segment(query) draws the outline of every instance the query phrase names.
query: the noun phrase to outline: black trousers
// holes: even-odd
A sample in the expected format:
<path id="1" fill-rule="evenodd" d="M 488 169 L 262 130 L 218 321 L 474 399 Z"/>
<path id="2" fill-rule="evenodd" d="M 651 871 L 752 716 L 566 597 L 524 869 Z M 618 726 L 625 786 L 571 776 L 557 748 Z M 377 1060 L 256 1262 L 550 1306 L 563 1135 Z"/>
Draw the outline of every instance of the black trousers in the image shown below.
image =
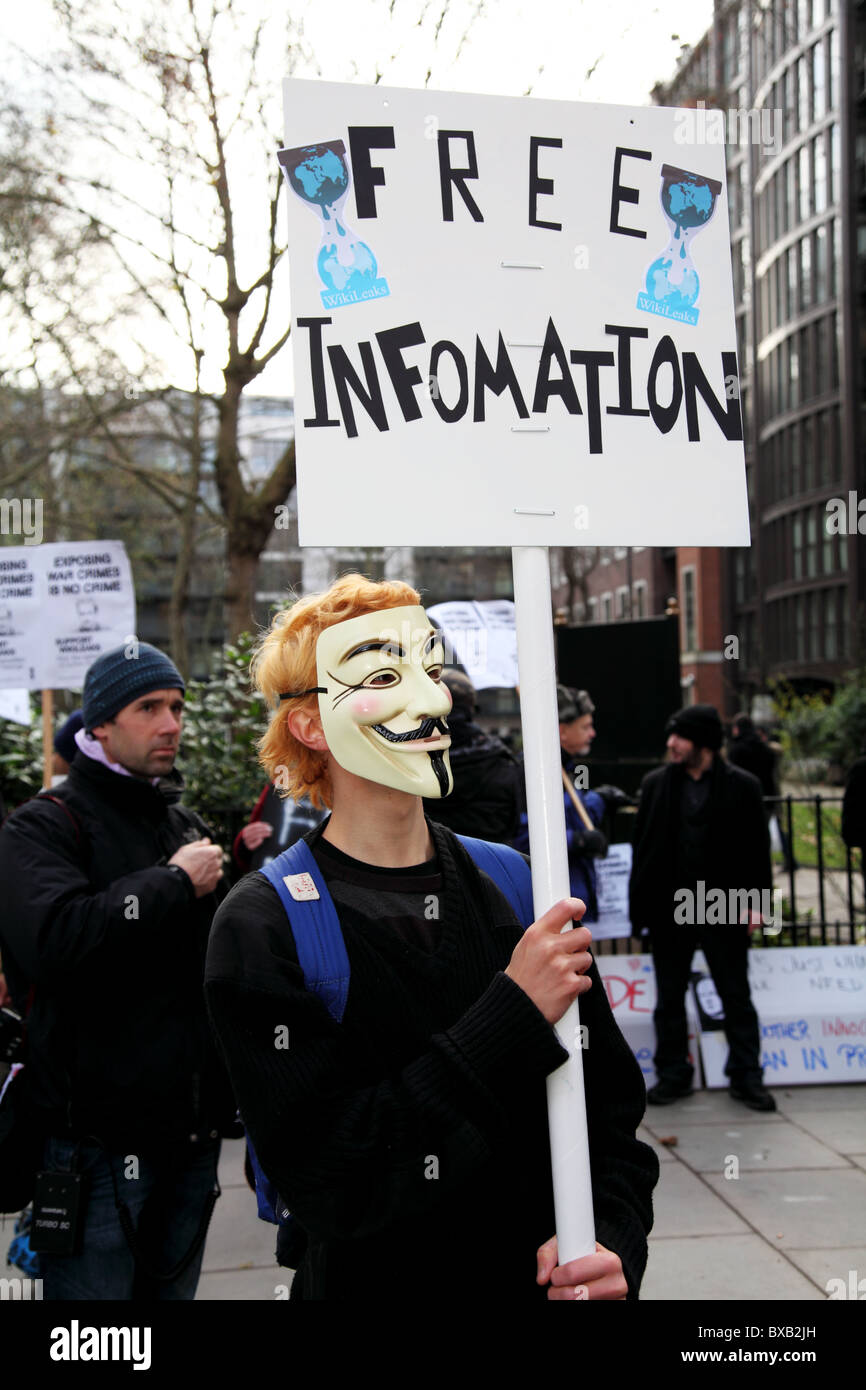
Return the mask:
<path id="1" fill-rule="evenodd" d="M 678 1086 L 691 1084 L 694 1066 L 689 1062 L 685 996 L 689 981 L 693 953 L 702 948 L 724 1009 L 724 1029 L 729 1048 L 725 1072 L 734 1085 L 762 1082 L 758 1018 L 750 997 L 747 972 L 748 928 L 738 926 L 702 927 L 672 925 L 652 930 L 650 938 L 657 985 L 657 1003 L 654 1015 L 656 1035 L 655 1067 L 659 1078 Z"/>

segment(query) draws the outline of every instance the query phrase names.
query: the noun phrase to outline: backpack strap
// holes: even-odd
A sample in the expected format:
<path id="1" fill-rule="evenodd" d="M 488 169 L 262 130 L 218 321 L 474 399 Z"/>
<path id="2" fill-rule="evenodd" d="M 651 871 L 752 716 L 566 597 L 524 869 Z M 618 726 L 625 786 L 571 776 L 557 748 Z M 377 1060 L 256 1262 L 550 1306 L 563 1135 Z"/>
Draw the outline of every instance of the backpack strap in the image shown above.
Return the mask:
<path id="1" fill-rule="evenodd" d="M 301 839 L 257 871 L 268 879 L 276 890 L 288 917 L 307 988 L 321 999 L 336 1022 L 341 1022 L 348 996 L 350 968 L 344 940 L 335 906 L 316 861 L 306 841 Z"/>
<path id="2" fill-rule="evenodd" d="M 275 888 L 287 915 L 307 988 L 321 999 L 336 1022 L 341 1022 L 348 996 L 350 968 L 344 940 L 335 906 L 316 861 L 305 840 L 301 839 L 258 870 Z M 250 1138 L 246 1135 L 247 1148 L 254 1174 L 259 1218 L 280 1226 L 279 1253 L 284 1232 L 285 1257 L 279 1254 L 279 1263 L 296 1267 L 300 1246 L 294 1256 L 285 1252 L 294 1248 L 300 1238 L 297 1227 L 278 1191 L 262 1169 Z"/>
<path id="3" fill-rule="evenodd" d="M 522 855 L 508 846 L 458 834 L 459 840 L 479 869 L 489 876 L 509 902 L 525 929 L 535 920 L 530 869 Z"/>

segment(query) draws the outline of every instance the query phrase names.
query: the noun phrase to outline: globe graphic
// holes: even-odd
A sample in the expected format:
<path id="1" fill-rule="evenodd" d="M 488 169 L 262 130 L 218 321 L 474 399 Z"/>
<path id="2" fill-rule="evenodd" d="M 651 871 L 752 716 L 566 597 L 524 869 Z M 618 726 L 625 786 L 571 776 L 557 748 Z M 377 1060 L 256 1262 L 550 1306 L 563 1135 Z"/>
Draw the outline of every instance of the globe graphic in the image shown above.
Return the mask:
<path id="1" fill-rule="evenodd" d="M 705 180 L 694 176 L 687 176 L 674 181 L 665 180 L 661 194 L 662 204 L 668 217 L 681 229 L 703 226 L 711 217 L 715 203 L 715 199 Z"/>
<path id="2" fill-rule="evenodd" d="M 316 145 L 301 151 L 302 159 L 287 171 L 289 180 L 294 191 L 307 202 L 315 204 L 328 216 L 327 209 L 345 195 L 349 186 L 349 176 L 344 162 L 335 150 L 325 145 Z"/>

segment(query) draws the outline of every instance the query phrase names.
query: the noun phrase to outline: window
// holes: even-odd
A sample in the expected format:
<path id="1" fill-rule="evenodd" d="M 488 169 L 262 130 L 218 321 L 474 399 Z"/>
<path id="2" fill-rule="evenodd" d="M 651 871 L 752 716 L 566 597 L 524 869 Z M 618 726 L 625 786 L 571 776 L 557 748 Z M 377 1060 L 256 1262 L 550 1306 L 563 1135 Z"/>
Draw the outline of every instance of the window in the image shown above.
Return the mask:
<path id="1" fill-rule="evenodd" d="M 786 195 L 787 209 L 786 230 L 794 226 L 797 216 L 797 179 L 796 156 L 792 156 L 785 162 L 786 178 Z"/>
<path id="2" fill-rule="evenodd" d="M 798 62 L 799 128 L 801 132 L 805 131 L 811 123 L 809 71 L 805 57 L 801 57 Z"/>
<path id="3" fill-rule="evenodd" d="M 788 374 L 790 395 L 789 404 L 794 409 L 800 402 L 800 371 L 799 356 L 796 337 L 788 339 L 789 363 L 789 370 Z"/>
<path id="4" fill-rule="evenodd" d="M 810 146 L 807 144 L 801 147 L 798 158 L 799 168 L 799 218 L 801 222 L 807 220 L 811 213 L 811 181 L 810 158 Z"/>
<path id="5" fill-rule="evenodd" d="M 800 513 L 795 513 L 792 520 L 792 541 L 793 575 L 794 579 L 803 578 L 803 543 L 802 518 Z"/>
<path id="6" fill-rule="evenodd" d="M 829 111 L 835 110 L 838 100 L 839 66 L 839 50 L 838 29 L 834 27 L 830 32 L 829 39 L 829 57 L 828 72 L 827 105 Z"/>
<path id="7" fill-rule="evenodd" d="M 814 237 L 814 303 L 824 302 L 829 296 L 828 265 L 828 227 L 824 225 L 816 229 Z"/>
<path id="8" fill-rule="evenodd" d="M 821 609 L 820 605 L 821 593 L 811 593 L 806 596 L 808 647 L 808 655 L 810 660 L 816 661 L 821 659 Z"/>
<path id="9" fill-rule="evenodd" d="M 806 659 L 805 626 L 805 618 L 804 597 L 801 593 L 794 599 L 795 641 L 796 659 L 801 662 Z"/>
<path id="10" fill-rule="evenodd" d="M 822 570 L 825 575 L 831 574 L 835 571 L 834 548 L 834 536 L 827 527 L 829 518 L 825 507 L 822 513 Z"/>
<path id="11" fill-rule="evenodd" d="M 810 349 L 811 337 L 809 327 L 801 330 L 797 335 L 799 359 L 799 385 L 800 403 L 805 404 L 814 393 L 811 366 L 811 353 Z"/>
<path id="12" fill-rule="evenodd" d="M 814 208 L 816 212 L 823 212 L 827 206 L 828 199 L 826 146 L 827 132 L 822 132 L 816 139 L 814 143 Z"/>
<path id="13" fill-rule="evenodd" d="M 615 610 L 617 620 L 623 620 L 630 616 L 628 609 L 628 590 L 627 586 L 619 586 L 616 591 L 616 601 Z"/>
<path id="14" fill-rule="evenodd" d="M 814 119 L 819 120 L 825 113 L 825 92 L 824 44 L 820 40 L 811 50 L 812 63 L 814 114 Z"/>
<path id="15" fill-rule="evenodd" d="M 800 309 L 808 309 L 813 302 L 812 285 L 812 278 L 811 235 L 805 235 L 799 243 L 800 267 Z"/>
<path id="16" fill-rule="evenodd" d="M 696 616 L 696 592 L 695 571 L 694 566 L 683 568 L 682 575 L 683 648 L 689 652 L 697 650 Z"/>
<path id="17" fill-rule="evenodd" d="M 612 620 L 612 594 L 609 592 L 601 596 L 602 614 L 602 621 L 609 624 Z"/>
<path id="18" fill-rule="evenodd" d="M 815 508 L 810 508 L 807 514 L 806 572 L 808 577 L 816 577 L 818 572 L 818 557 L 817 553 L 818 533 L 817 519 Z"/>
<path id="19" fill-rule="evenodd" d="M 633 619 L 644 619 L 647 615 L 647 581 L 636 581 L 633 586 L 632 615 Z"/>
<path id="20" fill-rule="evenodd" d="M 832 590 L 824 591 L 823 600 L 824 655 L 826 660 L 833 661 L 838 658 L 837 623 L 837 615 L 836 592 Z"/>
<path id="21" fill-rule="evenodd" d="M 598 606 L 598 600 L 595 596 L 588 599 L 587 607 L 588 613 L 588 622 L 593 623 L 597 622 Z"/>
<path id="22" fill-rule="evenodd" d="M 815 381 L 816 391 L 819 395 L 828 389 L 828 383 L 827 318 L 821 318 L 813 326 L 815 342 Z"/>
<path id="23" fill-rule="evenodd" d="M 812 417 L 806 417 L 801 421 L 803 448 L 802 449 L 803 466 L 802 473 L 802 490 L 806 491 L 812 484 L 814 473 L 814 422 Z"/>
<path id="24" fill-rule="evenodd" d="M 828 356 L 829 358 L 828 389 L 837 389 L 839 384 L 838 360 L 837 325 L 837 315 L 833 312 L 826 321 L 829 346 Z"/>

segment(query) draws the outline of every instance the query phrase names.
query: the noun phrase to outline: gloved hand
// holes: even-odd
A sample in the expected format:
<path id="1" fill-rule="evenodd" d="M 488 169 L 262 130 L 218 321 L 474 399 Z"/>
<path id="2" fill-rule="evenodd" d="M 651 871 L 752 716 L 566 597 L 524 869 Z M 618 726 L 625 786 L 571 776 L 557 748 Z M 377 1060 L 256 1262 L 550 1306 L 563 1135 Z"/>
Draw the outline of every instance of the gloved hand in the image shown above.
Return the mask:
<path id="1" fill-rule="evenodd" d="M 604 800 L 607 811 L 612 812 L 621 806 L 637 804 L 635 799 L 624 792 L 621 788 L 612 785 L 606 784 L 593 789 Z"/>
<path id="2" fill-rule="evenodd" d="M 601 831 L 594 829 L 574 833 L 572 848 L 574 852 L 583 855 L 603 857 L 607 854 L 608 846 L 608 841 Z"/>

